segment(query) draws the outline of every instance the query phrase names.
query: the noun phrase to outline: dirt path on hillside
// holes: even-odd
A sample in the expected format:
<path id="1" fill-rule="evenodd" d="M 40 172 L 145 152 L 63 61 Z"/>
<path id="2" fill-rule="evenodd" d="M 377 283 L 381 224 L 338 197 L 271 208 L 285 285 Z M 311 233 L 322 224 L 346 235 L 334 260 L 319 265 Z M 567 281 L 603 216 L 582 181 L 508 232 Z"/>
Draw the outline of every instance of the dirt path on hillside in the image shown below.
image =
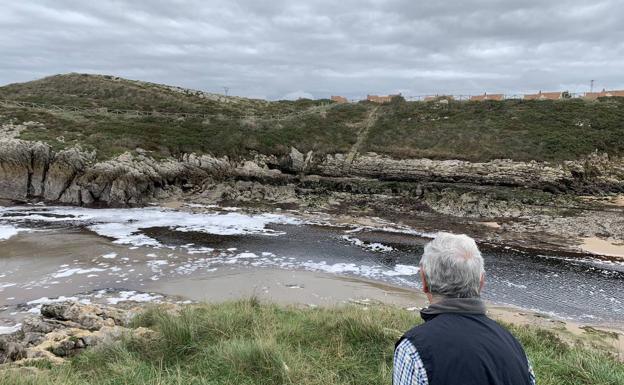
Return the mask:
<path id="1" fill-rule="evenodd" d="M 367 116 L 362 122 L 362 126 L 357 135 L 356 141 L 351 148 L 347 156 L 346 164 L 350 165 L 359 151 L 362 145 L 368 136 L 370 129 L 375 123 L 377 119 L 377 112 L 379 107 L 377 106 L 371 110 Z"/>

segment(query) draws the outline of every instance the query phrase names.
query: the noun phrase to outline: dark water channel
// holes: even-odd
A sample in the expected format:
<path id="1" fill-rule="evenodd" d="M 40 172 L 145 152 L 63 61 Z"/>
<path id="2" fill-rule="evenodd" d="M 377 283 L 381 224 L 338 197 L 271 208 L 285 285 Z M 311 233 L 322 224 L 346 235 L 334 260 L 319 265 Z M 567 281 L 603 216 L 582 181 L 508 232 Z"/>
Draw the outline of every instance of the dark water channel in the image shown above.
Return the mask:
<path id="1" fill-rule="evenodd" d="M 367 278 L 405 287 L 419 288 L 419 280 L 416 268 L 427 239 L 419 236 L 386 231 L 346 228 L 274 221 L 261 226 L 256 223 L 259 217 L 217 213 L 204 217 L 193 216 L 185 229 L 171 224 L 188 220 L 183 214 L 166 211 L 145 211 L 152 216 L 141 218 L 142 211 L 100 211 L 81 209 L 63 209 L 35 211 L 29 208 L 29 212 L 5 212 L 0 218 L 0 225 L 27 229 L 24 237 L 16 236 L 0 243 L 0 288 L 0 305 L 9 305 L 51 294 L 68 295 L 112 286 L 140 290 L 145 281 L 157 291 L 159 283 L 186 277 L 197 279 L 207 272 L 238 264 L 261 268 L 265 267 L 317 271 Z M 496 303 L 511 305 L 584 322 L 623 324 L 624 320 L 624 264 L 594 260 L 576 260 L 569 258 L 531 254 L 508 248 L 490 248 L 483 248 L 487 275 L 484 297 Z M 196 228 L 206 221 L 214 221 L 209 228 Z M 230 220 L 238 225 L 234 231 L 229 224 Z M 135 246 L 147 238 L 148 244 Z"/>

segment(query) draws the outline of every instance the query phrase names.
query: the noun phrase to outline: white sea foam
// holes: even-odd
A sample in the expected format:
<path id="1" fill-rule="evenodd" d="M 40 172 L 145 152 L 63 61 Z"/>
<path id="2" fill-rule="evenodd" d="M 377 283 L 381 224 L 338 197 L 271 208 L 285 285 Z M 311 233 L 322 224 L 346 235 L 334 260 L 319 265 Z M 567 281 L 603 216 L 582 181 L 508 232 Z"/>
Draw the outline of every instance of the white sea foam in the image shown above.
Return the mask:
<path id="1" fill-rule="evenodd" d="M 18 323 L 18 324 L 10 326 L 0 326 L 0 335 L 6 334 L 10 334 L 19 331 L 21 327 L 21 323 Z"/>
<path id="2" fill-rule="evenodd" d="M 138 293 L 135 291 L 120 291 L 118 297 L 112 297 L 106 299 L 108 303 L 114 305 L 124 301 L 145 302 L 157 302 L 164 297 L 160 295 L 145 293 Z"/>
<path id="3" fill-rule="evenodd" d="M 377 252 L 389 252 L 395 249 L 390 246 L 384 245 L 380 243 L 374 242 L 376 243 L 367 243 L 357 238 L 346 235 L 343 235 L 342 238 L 352 244 L 356 246 L 368 249 Z"/>
<path id="4" fill-rule="evenodd" d="M 109 253 L 101 256 L 102 258 L 109 259 L 113 259 L 117 257 L 117 254 L 113 252 L 114 253 Z"/>
<path id="5" fill-rule="evenodd" d="M 73 297 L 60 296 L 55 298 L 42 297 L 38 299 L 32 300 L 27 302 L 27 305 L 40 305 L 45 304 L 62 302 L 69 301 L 79 301 L 78 297 L 71 296 Z"/>
<path id="6" fill-rule="evenodd" d="M 5 224 L 0 224 L 0 241 L 7 240 L 16 235 L 19 233 L 20 229 L 14 226 Z"/>
<path id="7" fill-rule="evenodd" d="M 40 314 L 42 305 L 46 304 L 63 302 L 68 301 L 77 301 L 83 304 L 88 304 L 92 302 L 87 298 L 80 298 L 73 296 L 69 297 L 63 296 L 55 298 L 42 297 L 38 299 L 29 301 L 26 304 L 31 306 L 36 305 L 29 309 L 28 313 L 36 314 Z"/>
<path id="8" fill-rule="evenodd" d="M 520 289 L 526 289 L 527 287 L 526 285 L 514 283 L 509 281 L 503 281 L 508 287 L 512 287 Z"/>
<path id="9" fill-rule="evenodd" d="M 96 272 L 101 272 L 106 270 L 107 269 L 95 268 L 84 269 L 80 268 L 66 268 L 60 270 L 53 274 L 52 275 L 53 278 L 62 278 L 69 277 L 75 274 L 79 274 L 79 275 L 91 273 Z"/>
<path id="10" fill-rule="evenodd" d="M 184 204 L 185 207 L 194 208 L 217 208 L 220 206 L 214 204 L 208 205 L 192 203 L 188 203 Z"/>
<path id="11" fill-rule="evenodd" d="M 113 238 L 115 243 L 137 246 L 162 246 L 158 241 L 142 233 L 140 229 L 162 227 L 177 231 L 188 232 L 192 231 L 223 235 L 258 234 L 277 235 L 281 234 L 266 228 L 267 224 L 300 224 L 299 220 L 284 215 L 270 214 L 250 215 L 236 212 L 192 213 L 170 210 L 162 208 L 108 209 L 99 209 L 56 207 L 49 207 L 44 209 L 29 207 L 13 207 L 10 212 L 4 208 L 4 219 L 18 222 L 27 220 L 45 222 L 66 222 L 86 226 L 91 230 L 102 236 Z M 14 211 L 19 211 L 19 215 L 10 215 Z M 5 229 L 8 235 L 9 230 Z"/>
<path id="12" fill-rule="evenodd" d="M 300 264 L 301 267 L 307 270 L 320 271 L 335 274 L 351 274 L 372 279 L 379 279 L 385 276 L 391 277 L 406 276 L 411 276 L 417 274 L 419 270 L 418 267 L 416 267 L 405 265 L 398 265 L 392 270 L 380 265 L 370 265 L 350 263 L 341 263 L 329 264 L 324 261 L 316 262 L 309 261 Z M 295 262 L 292 267 L 300 267 Z"/>
<path id="13" fill-rule="evenodd" d="M 418 266 L 407 265 L 397 264 L 392 271 L 388 271 L 384 272 L 384 275 L 393 276 L 408 276 L 415 275 L 419 273 L 420 269 Z"/>

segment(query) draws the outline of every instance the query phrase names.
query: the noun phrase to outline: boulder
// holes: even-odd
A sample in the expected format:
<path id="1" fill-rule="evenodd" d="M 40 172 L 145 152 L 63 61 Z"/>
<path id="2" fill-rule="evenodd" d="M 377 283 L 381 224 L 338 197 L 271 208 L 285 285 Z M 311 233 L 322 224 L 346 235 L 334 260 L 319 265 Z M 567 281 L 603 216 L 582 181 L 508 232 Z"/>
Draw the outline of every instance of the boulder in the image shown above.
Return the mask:
<path id="1" fill-rule="evenodd" d="M 129 321 L 129 311 L 103 305 L 83 304 L 73 301 L 55 303 L 44 304 L 41 309 L 41 316 L 27 316 L 22 322 L 21 330 L 12 334 L 0 336 L 0 363 L 16 362 L 25 365 L 45 360 L 55 364 L 64 362 L 64 358 L 71 356 L 90 346 L 94 346 L 103 342 L 110 342 L 119 339 L 125 333 L 129 333 L 139 338 L 155 338 L 154 332 L 148 329 L 140 328 L 133 330 L 123 327 Z"/>
<path id="2" fill-rule="evenodd" d="M 305 167 L 305 158 L 303 154 L 295 148 L 291 147 L 290 153 L 282 159 L 281 166 L 283 170 L 295 173 L 299 173 L 304 171 Z"/>
<path id="3" fill-rule="evenodd" d="M 98 330 L 106 326 L 122 325 L 125 321 L 125 312 L 115 309 L 106 309 L 97 305 L 87 304 L 82 304 L 72 301 L 66 302 L 44 304 L 41 309 L 41 313 L 43 317 L 63 321 L 71 321 L 83 328 L 89 330 Z"/>

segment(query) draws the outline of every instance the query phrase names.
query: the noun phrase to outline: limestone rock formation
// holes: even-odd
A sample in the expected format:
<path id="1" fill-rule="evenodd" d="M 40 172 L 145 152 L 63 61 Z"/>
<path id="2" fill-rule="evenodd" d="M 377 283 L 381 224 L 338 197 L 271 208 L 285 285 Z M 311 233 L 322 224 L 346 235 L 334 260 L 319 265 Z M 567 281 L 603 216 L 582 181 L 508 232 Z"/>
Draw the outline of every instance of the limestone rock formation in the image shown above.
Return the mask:
<path id="1" fill-rule="evenodd" d="M 169 191 L 176 191 L 181 186 L 199 184 L 208 176 L 221 176 L 232 173 L 228 158 L 217 158 L 206 156 L 187 155 L 180 160 L 170 159 L 160 161 L 141 155 L 123 154 L 114 159 L 102 162 L 96 162 L 94 153 L 85 152 L 78 148 L 71 148 L 55 153 L 47 144 L 17 140 L 2 140 L 0 144 L 0 198 L 16 200 L 38 199 L 48 201 L 80 205 L 85 204 L 101 204 L 114 206 L 140 204 L 149 199 L 161 197 Z"/>
<path id="2" fill-rule="evenodd" d="M 555 192 L 568 192 L 587 193 L 593 190 L 605 192 L 624 192 L 624 158 L 611 158 L 606 155 L 593 155 L 581 160 L 564 162 L 563 164 L 553 164 L 546 162 L 520 162 L 504 159 L 487 162 L 471 162 L 458 160 L 394 159 L 383 156 L 370 154 L 365 156 L 359 156 L 348 168 L 350 176 L 362 177 L 383 180 L 414 182 L 435 182 L 526 187 Z M 337 154 L 333 156 L 329 155 L 321 162 L 315 165 L 312 171 L 322 175 L 334 177 L 344 176 L 345 155 Z"/>
<path id="3" fill-rule="evenodd" d="M 41 193 L 42 183 L 45 178 L 46 171 L 46 167 L 50 162 L 53 155 L 49 147 L 39 142 L 29 142 L 18 140 L 0 140 L 0 195 L 12 199 L 25 199 L 34 194 Z"/>
<path id="4" fill-rule="evenodd" d="M 292 146 L 291 151 L 287 156 L 283 157 L 280 163 L 281 166 L 285 171 L 295 173 L 302 173 L 308 170 L 312 161 L 313 152 L 311 150 L 305 155 Z"/>
<path id="5" fill-rule="evenodd" d="M 395 159 L 370 153 L 356 158 L 346 168 L 347 157 L 342 154 L 319 156 L 309 152 L 305 155 L 293 147 L 288 155 L 280 159 L 273 156 L 256 155 L 251 159 L 236 162 L 225 157 L 219 158 L 208 155 L 185 154 L 178 159 L 155 160 L 142 151 L 123 154 L 111 160 L 96 162 L 95 154 L 76 148 L 71 148 L 55 153 L 47 144 L 17 140 L 0 140 L 0 199 L 26 200 L 33 199 L 79 205 L 95 205 L 116 206 L 139 205 L 183 190 L 203 192 L 211 188 L 215 189 L 212 195 L 218 195 L 218 182 L 230 185 L 238 180 L 276 186 L 294 185 L 310 190 L 326 191 L 336 188 L 341 191 L 366 193 L 387 189 L 388 182 L 401 182 L 401 186 L 390 187 L 391 193 L 411 193 L 423 184 L 438 183 L 479 186 L 497 186 L 526 188 L 554 193 L 599 194 L 624 191 L 624 159 L 595 154 L 582 159 L 555 164 L 544 162 L 520 162 L 502 159 L 486 162 L 470 162 L 457 160 Z"/>
<path id="6" fill-rule="evenodd" d="M 23 320 L 21 330 L 13 334 L 0 336 L 0 364 L 16 363 L 22 365 L 28 365 L 41 360 L 45 360 L 53 363 L 62 363 L 65 358 L 76 354 L 88 347 L 118 339 L 125 333 L 139 335 L 143 338 L 155 335 L 153 331 L 142 328 L 136 329 L 130 329 L 126 327 L 130 319 L 130 311 L 101 305 L 83 304 L 73 301 L 46 304 L 41 307 L 41 316 L 30 316 Z"/>

